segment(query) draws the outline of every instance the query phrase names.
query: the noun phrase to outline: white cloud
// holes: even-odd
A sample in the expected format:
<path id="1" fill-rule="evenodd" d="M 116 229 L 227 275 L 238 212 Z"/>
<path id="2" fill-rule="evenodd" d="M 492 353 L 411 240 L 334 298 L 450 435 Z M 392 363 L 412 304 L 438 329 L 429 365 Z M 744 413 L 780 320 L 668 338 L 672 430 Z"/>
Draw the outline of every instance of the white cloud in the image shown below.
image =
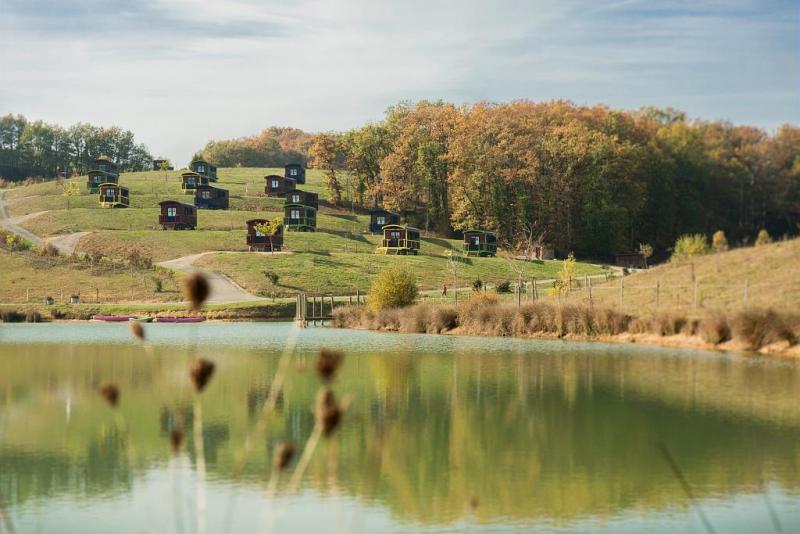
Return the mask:
<path id="1" fill-rule="evenodd" d="M 247 135 L 273 124 L 291 125 L 314 131 L 352 127 L 380 117 L 385 108 L 401 99 L 438 98 L 454 101 L 569 98 L 581 103 L 605 103 L 613 106 L 670 105 L 707 118 L 724 118 L 771 127 L 783 121 L 800 122 L 799 77 L 796 18 L 787 17 L 792 5 L 770 2 L 768 11 L 752 0 L 735 3 L 678 1 L 658 4 L 634 0 L 602 4 L 569 1 L 477 1 L 308 0 L 295 3 L 258 0 L 211 1 L 199 0 L 89 0 L 46 0 L 50 6 L 37 9 L 31 0 L 4 0 L 9 6 L 0 17 L 0 110 L 65 124 L 83 121 L 129 128 L 157 154 L 168 156 L 180 164 L 210 139 Z"/>

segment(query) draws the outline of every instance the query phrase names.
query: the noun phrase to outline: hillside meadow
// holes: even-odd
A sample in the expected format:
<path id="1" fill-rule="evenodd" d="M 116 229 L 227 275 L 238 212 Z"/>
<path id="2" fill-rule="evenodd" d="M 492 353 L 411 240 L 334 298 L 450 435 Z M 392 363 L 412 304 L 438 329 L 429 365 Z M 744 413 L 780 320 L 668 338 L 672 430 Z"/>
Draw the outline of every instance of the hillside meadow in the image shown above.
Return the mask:
<path id="1" fill-rule="evenodd" d="M 20 217 L 20 225 L 41 237 L 57 237 L 77 232 L 88 232 L 79 241 L 77 250 L 94 258 L 125 263 L 133 253 L 143 256 L 155 263 L 210 251 L 224 252 L 202 256 L 196 263 L 198 267 L 221 272 L 254 294 L 288 296 L 297 291 L 307 291 L 342 294 L 366 290 L 381 269 L 395 262 L 403 262 L 415 269 L 422 289 L 439 289 L 442 284 L 468 286 L 476 279 L 493 284 L 508 280 L 556 277 L 561 269 L 561 262 L 553 261 L 524 263 L 500 258 L 466 258 L 456 264 L 449 257 L 461 251 L 461 242 L 429 235 L 423 238 L 421 254 L 416 257 L 388 257 L 374 253 L 382 237 L 365 233 L 370 216 L 329 205 L 322 181 L 322 171 L 310 169 L 307 173 L 307 184 L 301 188 L 319 193 L 321 203 L 318 218 L 318 231 L 314 233 L 286 232 L 284 254 L 256 254 L 247 252 L 245 222 L 249 219 L 282 217 L 282 198 L 267 198 L 263 192 L 265 175 L 282 173 L 284 169 L 221 168 L 217 185 L 230 191 L 231 210 L 198 210 L 198 228 L 193 231 L 165 231 L 158 228 L 159 202 L 170 198 L 190 202 L 194 199 L 180 190 L 180 171 L 121 173 L 120 183 L 130 189 L 131 207 L 126 209 L 101 209 L 97 203 L 97 195 L 87 193 L 85 176 L 67 180 L 76 183 L 79 195 L 66 198 L 62 183 L 48 182 L 12 188 L 6 191 L 9 217 Z M 13 267 L 30 281 L 40 276 L 18 260 Z M 576 275 L 604 272 L 600 267 L 578 263 Z M 164 295 L 137 294 L 141 301 L 163 301 Z M 69 285 L 96 286 L 78 276 L 69 281 Z M 266 270 L 278 274 L 278 286 L 273 285 L 265 275 Z M 18 291 L 12 292 L 2 299 L 19 299 Z"/>

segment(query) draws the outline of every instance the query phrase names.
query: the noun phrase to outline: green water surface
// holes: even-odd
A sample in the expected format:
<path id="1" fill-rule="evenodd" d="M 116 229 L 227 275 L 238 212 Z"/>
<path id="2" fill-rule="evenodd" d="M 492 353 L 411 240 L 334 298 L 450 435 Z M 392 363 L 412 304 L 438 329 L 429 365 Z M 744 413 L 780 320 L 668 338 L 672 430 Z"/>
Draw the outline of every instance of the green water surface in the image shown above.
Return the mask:
<path id="1" fill-rule="evenodd" d="M 315 328 L 299 330 L 288 324 L 147 325 L 148 344 L 134 343 L 127 324 L 0 325 L 0 496 L 4 513 L 17 532 L 621 532 L 706 532 L 701 513 L 716 532 L 800 532 L 800 365 L 791 361 L 670 349 L 567 342 L 388 334 Z M 289 439 L 302 449 L 315 423 L 310 409 L 321 383 L 312 370 L 317 347 L 341 348 L 348 355 L 334 388 L 339 396 L 353 395 L 352 405 L 335 437 L 319 444 L 298 492 L 286 488 L 292 469 L 279 480 L 275 495 L 267 491 L 276 444 Z M 267 419 L 266 433 L 255 440 L 240 475 L 234 468 L 259 417 L 281 354 L 290 339 L 297 340 L 278 412 Z M 196 397 L 186 374 L 191 361 L 200 356 L 216 361 L 218 371 L 200 398 L 206 479 L 199 482 L 193 424 Z M 122 390 L 119 410 L 112 410 L 96 392 L 97 384 L 112 381 Z M 186 429 L 187 442 L 178 454 L 171 453 L 168 434 L 176 424 Z M 693 503 L 657 444 L 662 443 L 686 479 Z"/>

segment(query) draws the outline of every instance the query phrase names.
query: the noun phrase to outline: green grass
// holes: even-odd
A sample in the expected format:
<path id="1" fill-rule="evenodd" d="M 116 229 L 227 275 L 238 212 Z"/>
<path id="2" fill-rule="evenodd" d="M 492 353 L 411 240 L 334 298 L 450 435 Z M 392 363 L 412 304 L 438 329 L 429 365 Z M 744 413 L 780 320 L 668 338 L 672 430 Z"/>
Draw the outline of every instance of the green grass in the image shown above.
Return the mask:
<path id="1" fill-rule="evenodd" d="M 131 207 L 127 209 L 100 209 L 96 196 L 85 191 L 86 177 L 73 178 L 82 194 L 69 198 L 70 210 L 66 209 L 67 198 L 63 196 L 61 186 L 53 181 L 7 190 L 8 212 L 12 217 L 47 211 L 20 224 L 40 236 L 54 236 L 82 231 L 90 233 L 82 238 L 78 246 L 79 251 L 122 260 L 134 249 L 158 262 L 208 251 L 243 252 L 239 254 L 207 255 L 196 265 L 223 272 L 252 292 L 264 294 L 289 294 L 297 290 L 343 293 L 357 289 L 366 290 L 374 276 L 384 267 L 394 262 L 405 262 L 414 268 L 424 289 L 439 289 L 445 279 L 452 284 L 446 253 L 462 250 L 460 241 L 431 237 L 423 239 L 421 255 L 417 257 L 390 257 L 374 254 L 381 237 L 365 234 L 369 218 L 325 205 L 326 194 L 320 170 L 308 170 L 304 189 L 318 193 L 323 202 L 318 217 L 318 231 L 314 233 L 286 232 L 285 249 L 293 253 L 271 256 L 246 253 L 246 219 L 282 217 L 282 199 L 264 197 L 265 175 L 282 173 L 284 169 L 220 168 L 217 186 L 230 190 L 231 210 L 198 210 L 198 229 L 191 231 L 163 231 L 158 226 L 159 202 L 166 199 L 194 200 L 180 190 L 180 171 L 160 172 L 123 173 L 119 182 L 131 190 Z M 477 278 L 494 283 L 519 276 L 507 260 L 470 258 L 459 270 L 459 285 L 466 286 Z M 525 263 L 525 277 L 554 277 L 561 268 L 560 262 Z M 265 269 L 279 273 L 281 286 L 273 289 L 262 274 Z M 578 274 L 600 271 L 587 265 L 579 265 Z M 76 277 L 76 285 L 89 284 L 88 280 Z"/>
<path id="2" fill-rule="evenodd" d="M 302 252 L 286 255 L 269 255 L 244 253 L 211 255 L 205 256 L 196 263 L 204 268 L 224 273 L 250 292 L 265 294 L 288 294 L 299 290 L 329 293 L 345 293 L 357 290 L 366 291 L 379 272 L 390 265 L 400 263 L 410 266 L 417 275 L 418 283 L 422 289 L 439 289 L 445 282 L 452 286 L 452 276 L 448 268 L 448 259 L 443 255 L 427 253 L 416 256 L 388 256 L 374 253 L 366 248 L 362 253 L 346 252 Z M 459 286 L 468 286 L 475 278 L 494 284 L 506 280 L 516 280 L 518 275 L 508 260 L 497 258 L 470 258 L 468 264 L 462 264 L 458 272 Z M 539 263 L 525 263 L 524 278 L 548 278 L 557 276 L 562 266 L 561 261 L 547 261 Z M 279 286 L 273 288 L 264 275 L 264 271 L 273 271 L 279 275 Z M 599 268 L 585 264 L 578 264 L 577 274 L 601 272 Z M 440 251 L 442 247 L 431 247 Z"/>

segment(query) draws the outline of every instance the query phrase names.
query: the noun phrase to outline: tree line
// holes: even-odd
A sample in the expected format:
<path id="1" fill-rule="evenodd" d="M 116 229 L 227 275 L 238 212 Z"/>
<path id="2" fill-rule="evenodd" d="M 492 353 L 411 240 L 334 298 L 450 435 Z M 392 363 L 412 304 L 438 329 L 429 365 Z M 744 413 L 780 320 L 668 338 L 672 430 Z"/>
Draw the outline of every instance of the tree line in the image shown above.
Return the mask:
<path id="1" fill-rule="evenodd" d="M 220 167 L 281 167 L 289 163 L 299 163 L 304 165 L 308 163 L 307 151 L 313 136 L 299 129 L 287 127 L 277 127 L 273 126 L 264 130 L 260 134 L 229 140 L 211 141 L 199 152 L 202 157 Z"/>
<path id="2" fill-rule="evenodd" d="M 152 157 L 145 145 L 136 143 L 133 132 L 116 127 L 104 128 L 85 123 L 78 123 L 68 128 L 39 121 L 29 121 L 25 116 L 9 114 L 0 118 L 0 178 L 11 181 L 15 181 L 30 177 L 53 178 L 63 173 L 72 174 L 84 174 L 94 159 L 104 155 L 116 162 L 120 171 L 139 171 L 149 169 L 152 164 Z"/>
<path id="3" fill-rule="evenodd" d="M 773 235 L 796 235 L 800 229 L 800 129 L 787 123 L 771 134 L 755 127 L 688 119 L 685 114 L 671 109 L 614 110 L 601 106 L 580 106 L 564 101 L 540 102 L 482 103 L 459 107 L 447 102 L 401 103 L 388 109 L 383 119 L 348 131 L 316 135 L 309 147 L 310 165 L 325 170 L 325 182 L 332 200 L 366 208 L 378 203 L 403 215 L 407 221 L 428 230 L 449 234 L 472 227 L 494 230 L 506 246 L 519 247 L 534 240 L 552 246 L 562 256 L 572 252 L 585 257 L 606 258 L 618 252 L 636 250 L 640 243 L 648 243 L 663 254 L 681 234 L 724 230 L 733 243 L 748 242 L 763 228 Z"/>

